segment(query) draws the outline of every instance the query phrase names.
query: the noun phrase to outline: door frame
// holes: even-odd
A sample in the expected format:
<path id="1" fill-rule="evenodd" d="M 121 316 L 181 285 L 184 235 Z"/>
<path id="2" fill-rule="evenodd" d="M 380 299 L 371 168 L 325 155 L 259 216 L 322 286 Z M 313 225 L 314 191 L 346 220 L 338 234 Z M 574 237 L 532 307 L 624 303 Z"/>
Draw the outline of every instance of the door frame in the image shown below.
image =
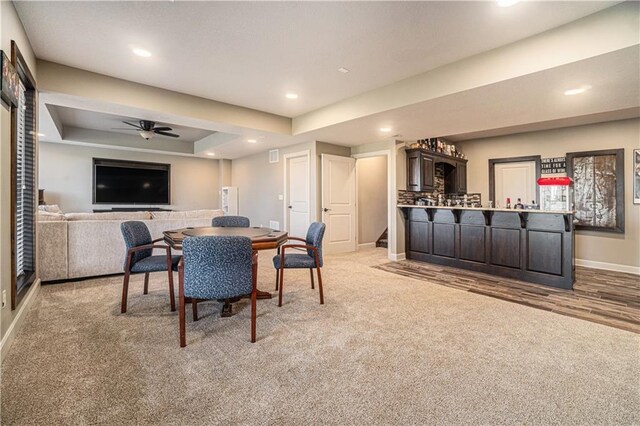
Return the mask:
<path id="1" fill-rule="evenodd" d="M 359 214 L 358 191 L 357 178 L 358 180 L 358 172 L 357 159 L 386 156 L 387 160 L 387 221 L 388 237 L 387 258 L 392 259 L 391 247 L 392 248 L 390 234 L 392 230 L 391 226 L 393 217 L 396 212 L 395 191 L 395 180 L 392 176 L 392 159 L 391 150 L 382 150 L 351 155 L 351 157 L 356 159 L 356 247 L 359 247 Z M 393 173 L 395 173 L 395 169 L 393 169 Z"/>
<path id="2" fill-rule="evenodd" d="M 535 162 L 535 169 L 536 177 L 535 175 L 536 182 L 541 176 L 541 155 L 535 155 L 533 156 L 511 157 L 506 158 L 490 159 L 488 160 L 489 176 L 489 200 L 493 201 L 495 206 L 495 165 L 498 164 L 525 162 Z M 540 190 L 538 185 L 536 183 L 536 203 L 540 204 Z"/>
<path id="3" fill-rule="evenodd" d="M 283 230 L 288 232 L 288 207 L 289 203 L 288 196 L 289 198 L 288 176 L 289 170 L 288 161 L 293 158 L 302 157 L 307 157 L 307 176 L 308 188 L 307 195 L 308 217 L 309 222 L 311 222 L 311 205 L 310 201 L 311 197 L 311 188 L 312 188 L 310 172 L 311 168 L 311 160 L 310 149 L 296 152 L 283 155 L 284 166 L 284 170 L 283 215 Z"/>

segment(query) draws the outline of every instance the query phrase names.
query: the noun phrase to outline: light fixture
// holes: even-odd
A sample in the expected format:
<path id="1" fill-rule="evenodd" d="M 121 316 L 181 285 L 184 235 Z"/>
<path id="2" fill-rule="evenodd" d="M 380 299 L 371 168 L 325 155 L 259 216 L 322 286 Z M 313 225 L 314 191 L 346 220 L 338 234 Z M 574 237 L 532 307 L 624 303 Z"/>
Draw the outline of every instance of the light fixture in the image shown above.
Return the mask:
<path id="1" fill-rule="evenodd" d="M 514 5 L 520 2 L 520 0 L 497 0 L 497 2 L 498 6 L 503 7 L 509 7 Z"/>
<path id="2" fill-rule="evenodd" d="M 584 85 L 577 88 L 571 89 L 569 89 L 565 91 L 564 92 L 565 95 L 570 96 L 584 93 L 585 92 L 590 89 L 591 89 L 591 85 Z"/>
<path id="3" fill-rule="evenodd" d="M 47 136 L 43 133 L 37 133 L 37 136 L 42 138 L 43 137 Z"/>
<path id="4" fill-rule="evenodd" d="M 215 156 L 215 153 L 212 152 L 208 152 L 207 155 L 210 156 Z"/>
<path id="5" fill-rule="evenodd" d="M 152 138 L 155 134 L 153 131 L 148 130 L 144 130 L 139 132 L 140 136 L 146 140 L 148 140 Z"/>
<path id="6" fill-rule="evenodd" d="M 382 132 L 390 132 L 391 130 L 391 128 L 389 127 L 381 127 L 379 130 Z"/>
<path id="7" fill-rule="evenodd" d="M 152 56 L 151 52 L 145 49 L 137 47 L 133 47 L 132 50 L 135 55 L 142 57 L 147 58 Z"/>
<path id="8" fill-rule="evenodd" d="M 257 142 L 257 140 L 255 139 L 247 139 L 248 144 L 249 143 L 253 143 L 252 144 Z"/>
<path id="9" fill-rule="evenodd" d="M 298 99 L 298 94 L 294 93 L 288 93 L 284 96 L 288 99 Z"/>
<path id="10" fill-rule="evenodd" d="M 338 71 L 342 73 L 346 73 L 345 74 L 350 72 L 350 70 L 346 68 L 342 67 L 338 68 Z"/>

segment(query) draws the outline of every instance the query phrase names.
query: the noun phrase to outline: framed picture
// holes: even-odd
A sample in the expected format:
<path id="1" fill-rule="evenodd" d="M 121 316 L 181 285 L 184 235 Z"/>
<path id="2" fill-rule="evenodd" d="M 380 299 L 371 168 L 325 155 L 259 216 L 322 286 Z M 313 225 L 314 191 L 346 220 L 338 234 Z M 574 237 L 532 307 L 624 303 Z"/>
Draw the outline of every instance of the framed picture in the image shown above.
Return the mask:
<path id="1" fill-rule="evenodd" d="M 2 100 L 7 106 L 10 105 L 17 106 L 18 102 L 20 86 L 19 85 L 19 76 L 6 54 L 2 51 L 0 55 L 1 66 L 2 72 L 0 82 L 0 95 Z"/>
<path id="2" fill-rule="evenodd" d="M 633 204 L 640 204 L 640 149 L 634 149 L 633 162 Z"/>
<path id="3" fill-rule="evenodd" d="M 567 175 L 574 180 L 574 206 L 577 230 L 585 230 L 620 233 L 624 233 L 625 226 L 624 205 L 624 149 L 607 150 L 567 153 L 566 158 Z"/>

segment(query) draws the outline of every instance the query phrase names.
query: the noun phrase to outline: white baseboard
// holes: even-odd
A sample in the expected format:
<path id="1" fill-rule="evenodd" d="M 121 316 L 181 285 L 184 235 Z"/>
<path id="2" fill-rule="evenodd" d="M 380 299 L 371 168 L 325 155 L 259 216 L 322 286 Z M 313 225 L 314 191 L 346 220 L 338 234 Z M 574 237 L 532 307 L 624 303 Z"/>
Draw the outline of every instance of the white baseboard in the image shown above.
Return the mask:
<path id="1" fill-rule="evenodd" d="M 374 248 L 376 247 L 376 243 L 374 242 L 370 243 L 366 243 L 358 244 L 358 249 L 361 250 L 361 249 Z"/>
<path id="2" fill-rule="evenodd" d="M 406 254 L 404 253 L 399 253 L 395 254 L 393 253 L 389 253 L 388 255 L 388 259 L 392 261 L 398 261 L 405 260 L 406 258 Z"/>
<path id="3" fill-rule="evenodd" d="M 19 330 L 29 309 L 36 298 L 40 290 L 41 282 L 38 278 L 33 284 L 33 286 L 23 300 L 19 309 L 7 331 L 0 342 L 0 362 L 4 361 L 5 358 L 15 337 Z M 4 309 L 10 309 L 9 305 Z"/>
<path id="4" fill-rule="evenodd" d="M 593 261 L 581 259 L 576 259 L 574 263 L 578 266 L 613 271 L 640 275 L 640 267 L 610 263 Z"/>

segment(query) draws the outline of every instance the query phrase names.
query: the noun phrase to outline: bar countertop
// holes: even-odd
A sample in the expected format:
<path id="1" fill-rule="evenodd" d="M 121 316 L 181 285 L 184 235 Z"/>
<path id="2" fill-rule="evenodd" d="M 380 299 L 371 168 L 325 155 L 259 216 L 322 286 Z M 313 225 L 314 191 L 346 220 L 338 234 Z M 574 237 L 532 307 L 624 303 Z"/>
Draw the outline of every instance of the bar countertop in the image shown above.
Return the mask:
<path id="1" fill-rule="evenodd" d="M 487 211 L 507 212 L 524 213 L 531 213 L 554 214 L 574 214 L 574 211 L 566 210 L 558 210 L 550 211 L 531 209 L 512 209 L 496 208 L 480 207 L 440 206 L 415 205 L 403 204 L 398 204 L 397 207 L 400 208 L 409 208 L 432 209 L 455 210 L 464 210 Z"/>

